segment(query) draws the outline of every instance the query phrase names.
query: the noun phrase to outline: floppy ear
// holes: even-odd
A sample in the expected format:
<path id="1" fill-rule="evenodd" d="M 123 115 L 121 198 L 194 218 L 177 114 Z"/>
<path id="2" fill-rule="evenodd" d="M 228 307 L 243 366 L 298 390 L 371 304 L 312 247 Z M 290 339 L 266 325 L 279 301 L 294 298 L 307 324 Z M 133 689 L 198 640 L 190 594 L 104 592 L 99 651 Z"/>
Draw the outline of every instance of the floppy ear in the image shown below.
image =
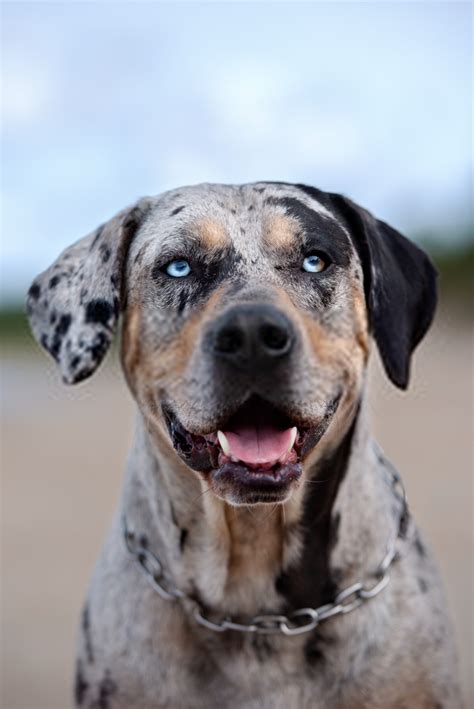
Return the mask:
<path id="1" fill-rule="evenodd" d="M 364 277 L 364 286 L 371 330 L 378 346 L 386 372 L 393 383 L 401 389 L 406 389 L 408 385 L 411 354 L 428 330 L 433 318 L 437 300 L 437 273 L 431 261 L 422 250 L 384 222 L 376 219 L 368 212 L 341 195 L 331 195 L 350 226 L 350 233 L 361 260 Z"/>
<path id="2" fill-rule="evenodd" d="M 29 290 L 27 300 L 27 311 L 31 327 L 37 340 L 58 362 L 64 382 L 71 384 L 76 383 L 91 375 L 101 362 L 110 344 L 120 311 L 125 303 L 124 275 L 127 256 L 131 240 L 147 209 L 147 203 L 143 200 L 123 211 L 93 232 L 66 249 L 50 267 L 36 278 Z"/>

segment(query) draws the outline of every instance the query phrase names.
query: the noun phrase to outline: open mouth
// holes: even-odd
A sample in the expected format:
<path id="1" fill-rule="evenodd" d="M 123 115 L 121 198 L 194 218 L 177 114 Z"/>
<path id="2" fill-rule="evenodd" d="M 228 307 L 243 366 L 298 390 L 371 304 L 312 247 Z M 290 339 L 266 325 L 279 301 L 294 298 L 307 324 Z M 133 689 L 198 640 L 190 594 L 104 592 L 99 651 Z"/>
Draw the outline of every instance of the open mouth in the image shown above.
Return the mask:
<path id="1" fill-rule="evenodd" d="M 303 426 L 262 398 L 253 396 L 214 432 L 204 435 L 196 435 L 186 430 L 171 409 L 164 406 L 163 410 L 172 442 L 176 451 L 189 466 L 203 474 L 209 481 L 212 489 L 219 496 L 235 504 L 250 504 L 258 502 L 280 502 L 287 498 L 290 489 L 302 476 L 302 463 L 305 456 L 317 443 L 324 433 L 337 407 L 340 397 L 336 397 L 328 406 L 324 415 L 314 426 Z"/>

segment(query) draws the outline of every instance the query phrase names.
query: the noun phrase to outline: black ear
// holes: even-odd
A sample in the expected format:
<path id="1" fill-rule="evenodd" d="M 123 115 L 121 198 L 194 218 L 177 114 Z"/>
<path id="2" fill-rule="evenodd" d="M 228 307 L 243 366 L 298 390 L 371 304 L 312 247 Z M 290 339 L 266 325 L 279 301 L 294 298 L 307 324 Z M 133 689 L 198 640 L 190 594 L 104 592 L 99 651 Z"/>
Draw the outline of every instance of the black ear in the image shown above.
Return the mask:
<path id="1" fill-rule="evenodd" d="M 378 346 L 386 372 L 394 384 L 404 390 L 408 387 L 411 354 L 426 333 L 433 319 L 437 300 L 437 272 L 429 258 L 422 250 L 384 222 L 376 219 L 367 211 L 341 195 L 331 195 L 332 200 L 344 217 L 361 261 L 364 275 L 364 285 L 371 329 Z"/>
<path id="2" fill-rule="evenodd" d="M 119 313 L 125 302 L 124 271 L 130 243 L 148 208 L 147 202 L 143 200 L 134 206 L 122 211 L 108 222 L 64 251 L 50 267 L 36 278 L 29 290 L 27 300 L 27 312 L 32 330 L 37 340 L 54 358 L 59 364 L 64 382 L 72 384 L 81 381 L 92 374 L 101 362 L 110 344 Z"/>

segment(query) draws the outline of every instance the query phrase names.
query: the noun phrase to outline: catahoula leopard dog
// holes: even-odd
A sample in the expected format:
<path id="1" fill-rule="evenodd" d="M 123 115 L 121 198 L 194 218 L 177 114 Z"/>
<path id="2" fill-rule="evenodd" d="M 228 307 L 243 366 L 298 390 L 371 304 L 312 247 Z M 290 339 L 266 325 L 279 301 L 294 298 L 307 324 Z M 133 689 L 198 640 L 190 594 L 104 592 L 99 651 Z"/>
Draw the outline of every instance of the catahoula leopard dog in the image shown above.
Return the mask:
<path id="1" fill-rule="evenodd" d="M 239 186 L 204 184 L 142 199 L 66 250 L 33 284 L 28 295 L 28 314 L 37 339 L 56 360 L 66 383 L 76 383 L 93 374 L 107 351 L 120 313 L 122 317 L 121 355 L 124 374 L 137 405 L 136 430 L 119 509 L 96 567 L 80 625 L 75 694 L 77 706 L 113 709 L 171 709 L 436 708 L 460 707 L 452 633 L 434 560 L 409 513 L 398 476 L 371 437 L 365 405 L 366 367 L 374 341 L 388 376 L 397 387 L 407 388 L 411 354 L 430 326 L 436 305 L 436 272 L 426 254 L 399 233 L 345 197 L 302 185 L 264 182 Z"/>

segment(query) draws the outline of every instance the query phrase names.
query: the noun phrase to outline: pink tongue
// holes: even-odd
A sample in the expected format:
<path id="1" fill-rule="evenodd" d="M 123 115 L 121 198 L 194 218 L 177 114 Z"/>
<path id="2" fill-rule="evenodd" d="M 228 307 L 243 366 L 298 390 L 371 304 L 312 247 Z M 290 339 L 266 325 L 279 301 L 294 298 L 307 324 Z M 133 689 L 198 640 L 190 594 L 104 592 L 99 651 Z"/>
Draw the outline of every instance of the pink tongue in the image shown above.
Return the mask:
<path id="1" fill-rule="evenodd" d="M 231 452 L 231 456 L 248 464 L 273 464 L 282 456 L 287 452 L 290 445 L 292 433 L 292 427 L 282 431 L 275 428 L 262 426 L 241 426 L 236 432 L 224 431 L 230 446 Z"/>

